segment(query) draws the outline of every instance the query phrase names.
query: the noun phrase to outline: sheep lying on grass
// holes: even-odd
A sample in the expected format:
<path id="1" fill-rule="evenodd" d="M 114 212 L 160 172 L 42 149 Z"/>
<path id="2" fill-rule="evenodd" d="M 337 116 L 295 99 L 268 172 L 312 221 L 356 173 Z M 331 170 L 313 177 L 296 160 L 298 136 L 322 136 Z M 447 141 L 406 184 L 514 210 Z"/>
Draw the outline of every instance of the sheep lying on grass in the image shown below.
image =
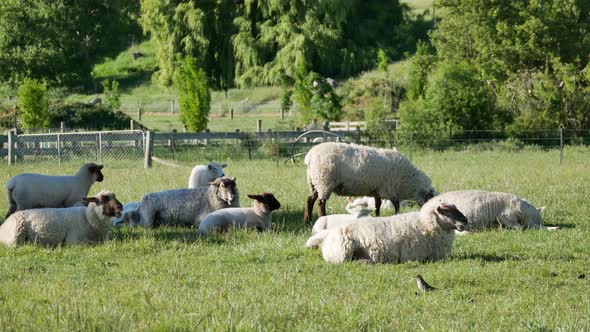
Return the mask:
<path id="1" fill-rule="evenodd" d="M 316 234 L 324 230 L 333 228 L 352 223 L 357 222 L 368 216 L 374 210 L 369 208 L 359 207 L 355 207 L 348 211 L 351 214 L 338 214 L 322 216 L 317 219 L 312 228 L 312 234 Z"/>
<path id="2" fill-rule="evenodd" d="M 413 165 L 403 156 L 394 150 L 378 149 L 354 144 L 334 143 L 323 143 L 313 147 L 306 155 L 305 160 L 307 167 L 307 180 L 311 193 L 307 200 L 304 216 L 304 223 L 309 224 L 314 203 L 319 198 L 318 208 L 319 216 L 326 216 L 326 202 L 332 193 L 339 195 L 360 196 L 368 195 L 375 198 L 376 215 L 379 215 L 382 197 L 391 200 L 397 213 L 399 212 L 399 201 L 406 199 L 413 199 L 421 206 L 429 199 L 437 194 L 432 185 L 429 177 Z"/>
<path id="3" fill-rule="evenodd" d="M 227 164 L 221 164 L 213 162 L 208 165 L 198 165 L 193 168 L 188 182 L 188 188 L 193 189 L 199 187 L 207 186 L 211 182 L 218 178 L 221 178 L 225 176 L 223 168 L 227 167 Z"/>
<path id="4" fill-rule="evenodd" d="M 70 207 L 86 197 L 92 185 L 95 181 L 102 182 L 104 177 L 101 170 L 104 166 L 91 163 L 87 163 L 80 168 L 76 175 L 72 176 L 52 176 L 39 174 L 25 173 L 14 176 L 8 183 L 7 187 L 8 191 L 9 207 L 6 218 L 16 211 L 38 208 L 55 207 Z"/>
<path id="5" fill-rule="evenodd" d="M 52 246 L 68 244 L 97 243 L 105 241 L 108 237 L 111 224 L 111 217 L 119 216 L 122 206 L 113 193 L 104 191 L 95 197 L 87 198 L 88 206 L 80 206 L 65 208 L 52 208 L 34 209 L 19 211 L 11 215 L 0 227 L 0 243 L 10 246 L 14 246 L 25 243 L 31 243 L 48 246 Z"/>
<path id="6" fill-rule="evenodd" d="M 206 216 L 199 226 L 199 233 L 203 235 L 210 234 L 217 231 L 224 231 L 231 227 L 241 228 L 246 227 L 254 228 L 260 231 L 270 228 L 272 219 L 272 212 L 280 208 L 280 203 L 272 193 L 263 192 L 257 195 L 248 195 L 248 197 L 255 200 L 253 208 L 227 208 L 213 212 Z"/>
<path id="7" fill-rule="evenodd" d="M 311 237 L 306 243 L 306 247 L 320 247 L 324 259 L 329 262 L 339 263 L 349 260 L 362 259 L 377 263 L 399 263 L 414 260 L 423 261 L 444 259 L 450 256 L 455 235 L 455 230 L 462 230 L 468 220 L 453 204 L 444 204 L 423 206 L 419 212 L 413 212 L 387 217 L 367 217 L 355 223 L 325 230 Z"/>
<path id="8" fill-rule="evenodd" d="M 469 225 L 464 229 L 467 231 L 478 231 L 495 228 L 514 228 L 518 229 L 531 228 L 546 228 L 543 224 L 541 213 L 544 208 L 537 208 L 528 202 L 512 194 L 500 192 L 491 192 L 475 190 L 460 191 L 448 192 L 435 197 L 425 205 L 433 207 L 443 202 L 447 202 L 453 204 L 466 215 L 469 220 Z"/>
<path id="9" fill-rule="evenodd" d="M 217 179 L 208 186 L 191 189 L 181 189 L 150 193 L 146 195 L 141 199 L 138 211 L 139 215 L 139 225 L 146 227 L 156 227 L 162 225 L 188 226 L 194 225 L 196 228 L 206 215 L 214 211 L 230 207 L 239 207 L 239 193 L 236 185 L 235 178 L 224 178 Z"/>
<path id="10" fill-rule="evenodd" d="M 345 208 L 346 211 L 350 213 L 356 209 L 369 209 L 374 211 L 376 208 L 376 203 L 374 197 L 363 196 L 365 197 L 360 197 L 353 200 L 352 197 L 348 197 L 347 200 L 348 202 Z M 381 202 L 380 210 L 394 210 L 395 208 L 392 202 L 387 199 L 383 199 Z M 400 203 L 400 208 L 405 206 L 405 200 Z"/>

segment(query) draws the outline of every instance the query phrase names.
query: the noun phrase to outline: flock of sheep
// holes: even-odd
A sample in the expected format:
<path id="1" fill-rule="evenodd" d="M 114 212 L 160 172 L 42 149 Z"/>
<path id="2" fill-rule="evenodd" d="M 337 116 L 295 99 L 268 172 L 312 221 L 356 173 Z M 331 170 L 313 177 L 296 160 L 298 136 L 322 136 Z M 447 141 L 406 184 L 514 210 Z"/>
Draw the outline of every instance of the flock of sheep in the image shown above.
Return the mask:
<path id="1" fill-rule="evenodd" d="M 507 228 L 546 228 L 542 222 L 541 211 L 526 201 L 508 193 L 469 190 L 438 194 L 432 185 L 430 178 L 394 149 L 378 149 L 354 144 L 334 143 L 322 143 L 313 147 L 306 155 L 307 179 L 311 193 L 306 202 L 303 222 L 310 224 L 313 206 L 317 200 L 319 217 L 305 246 L 320 248 L 324 259 L 329 262 L 338 263 L 355 259 L 373 262 L 394 262 L 436 260 L 450 257 L 455 234 L 498 227 Z M 112 225 L 128 224 L 133 226 L 156 227 L 161 225 L 194 226 L 202 236 L 234 227 L 250 227 L 261 231 L 271 227 L 272 212 L 280 208 L 281 204 L 272 193 L 265 192 L 247 196 L 255 201 L 252 208 L 241 208 L 236 178 L 226 177 L 223 170 L 227 165 L 214 163 L 194 167 L 190 176 L 188 188 L 149 193 L 143 196 L 141 201 L 122 205 L 111 191 L 103 191 L 94 197 L 86 197 L 93 183 L 103 181 L 102 165 L 84 164 L 74 176 L 52 176 L 26 173 L 13 177 L 7 184 L 9 207 L 5 222 L 0 226 L 0 243 L 10 246 L 31 243 L 51 246 L 68 244 L 99 243 L 107 240 Z M 350 214 L 326 215 L 326 204 L 332 193 L 348 196 L 363 196 L 353 201 L 350 197 L 346 209 Z M 400 206 L 407 200 L 413 200 L 421 207 L 419 211 L 399 214 Z M 393 208 L 397 214 L 389 217 L 379 217 L 381 209 Z M 375 211 L 375 218 L 368 215 Z"/>

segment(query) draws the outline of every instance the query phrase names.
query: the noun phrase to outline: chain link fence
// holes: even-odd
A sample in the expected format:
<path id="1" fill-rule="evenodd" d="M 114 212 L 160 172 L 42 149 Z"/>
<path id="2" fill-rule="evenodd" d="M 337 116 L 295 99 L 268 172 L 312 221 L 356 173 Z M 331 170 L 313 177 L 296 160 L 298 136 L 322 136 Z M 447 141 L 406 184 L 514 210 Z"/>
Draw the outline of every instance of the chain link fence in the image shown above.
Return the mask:
<path id="1" fill-rule="evenodd" d="M 54 162 L 59 164 L 66 163 L 81 163 L 94 161 L 100 163 L 127 160 L 139 163 L 144 154 L 145 138 L 143 132 L 138 130 L 129 131 L 111 131 L 43 134 L 22 134 L 15 137 L 14 163 L 33 163 Z"/>

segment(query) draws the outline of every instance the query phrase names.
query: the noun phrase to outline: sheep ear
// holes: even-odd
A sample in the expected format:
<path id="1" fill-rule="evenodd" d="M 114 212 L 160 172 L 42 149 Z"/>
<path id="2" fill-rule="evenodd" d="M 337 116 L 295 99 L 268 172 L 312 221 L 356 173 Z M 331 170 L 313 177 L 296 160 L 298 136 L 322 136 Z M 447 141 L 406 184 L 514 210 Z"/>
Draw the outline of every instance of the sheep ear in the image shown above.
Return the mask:
<path id="1" fill-rule="evenodd" d="M 221 168 L 223 168 L 227 167 L 227 164 L 223 164 L 222 163 Z"/>
<path id="2" fill-rule="evenodd" d="M 347 196 L 347 201 L 348 203 L 352 203 L 353 202 L 353 198 L 351 196 Z"/>
<path id="3" fill-rule="evenodd" d="M 258 201 L 261 201 L 262 197 L 261 195 L 246 195 L 250 198 Z"/>
<path id="4" fill-rule="evenodd" d="M 212 170 L 213 168 L 211 164 L 210 164 L 207 166 L 209 170 Z"/>
<path id="5" fill-rule="evenodd" d="M 97 169 L 100 170 L 104 168 L 104 165 L 100 164 L 101 165 L 97 165 Z"/>
<path id="6" fill-rule="evenodd" d="M 236 177 L 232 177 L 231 180 L 234 182 L 236 182 Z"/>
<path id="7" fill-rule="evenodd" d="M 434 194 L 430 191 L 429 191 L 425 193 L 423 197 L 424 198 L 424 202 L 426 202 L 434 197 Z"/>
<path id="8" fill-rule="evenodd" d="M 543 213 L 544 209 L 545 211 L 545 207 L 539 207 L 541 208 L 537 208 L 537 210 L 540 214 Z"/>
<path id="9" fill-rule="evenodd" d="M 94 203 L 98 204 L 98 199 L 95 197 L 85 197 L 87 198 L 83 198 L 83 201 L 87 203 Z"/>

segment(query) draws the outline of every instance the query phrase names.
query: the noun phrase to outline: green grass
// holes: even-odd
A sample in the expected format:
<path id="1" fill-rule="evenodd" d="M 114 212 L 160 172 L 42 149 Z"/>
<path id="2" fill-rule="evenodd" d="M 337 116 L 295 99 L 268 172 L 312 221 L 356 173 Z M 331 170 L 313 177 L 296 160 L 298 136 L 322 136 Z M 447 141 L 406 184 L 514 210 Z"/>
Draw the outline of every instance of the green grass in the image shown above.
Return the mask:
<path id="1" fill-rule="evenodd" d="M 590 197 L 590 150 L 586 148 L 567 148 L 563 165 L 559 166 L 559 151 L 483 152 L 464 151 L 446 152 L 414 151 L 413 161 L 431 176 L 437 189 L 443 191 L 474 188 L 512 192 L 546 208 L 545 223 L 563 226 L 560 231 L 491 231 L 458 238 L 455 243 L 453 257 L 443 262 L 367 265 L 352 263 L 334 265 L 324 262 L 317 251 L 303 248 L 310 231 L 302 226 L 302 212 L 307 190 L 303 164 L 276 167 L 274 161 L 253 161 L 228 159 L 227 175 L 236 176 L 244 206 L 251 205 L 245 194 L 264 190 L 274 192 L 283 207 L 273 215 L 274 230 L 263 233 L 234 231 L 207 239 L 197 238 L 193 228 L 164 228 L 153 230 L 123 228 L 112 230 L 112 240 L 100 245 L 44 248 L 29 245 L 14 249 L 0 247 L 0 325 L 2 330 L 381 330 L 589 330 L 590 323 L 589 279 L 577 279 L 578 274 L 589 274 Z M 208 161 L 185 159 L 181 168 L 172 169 L 157 166 L 149 170 L 115 162 L 105 162 L 105 181 L 92 187 L 92 194 L 103 188 L 113 190 L 122 201 L 138 200 L 145 192 L 184 187 L 192 165 Z M 28 165 L 8 168 L 4 163 L 0 167 L 0 185 L 4 186 L 11 176 L 28 171 L 56 174 L 74 173 L 75 166 L 60 169 L 53 165 Z M 421 274 L 440 291 L 416 296 L 415 274 Z M 328 213 L 342 213 L 345 201 L 342 197 L 332 197 L 328 202 Z M 0 213 L 6 210 L 6 199 L 1 199 Z"/>

